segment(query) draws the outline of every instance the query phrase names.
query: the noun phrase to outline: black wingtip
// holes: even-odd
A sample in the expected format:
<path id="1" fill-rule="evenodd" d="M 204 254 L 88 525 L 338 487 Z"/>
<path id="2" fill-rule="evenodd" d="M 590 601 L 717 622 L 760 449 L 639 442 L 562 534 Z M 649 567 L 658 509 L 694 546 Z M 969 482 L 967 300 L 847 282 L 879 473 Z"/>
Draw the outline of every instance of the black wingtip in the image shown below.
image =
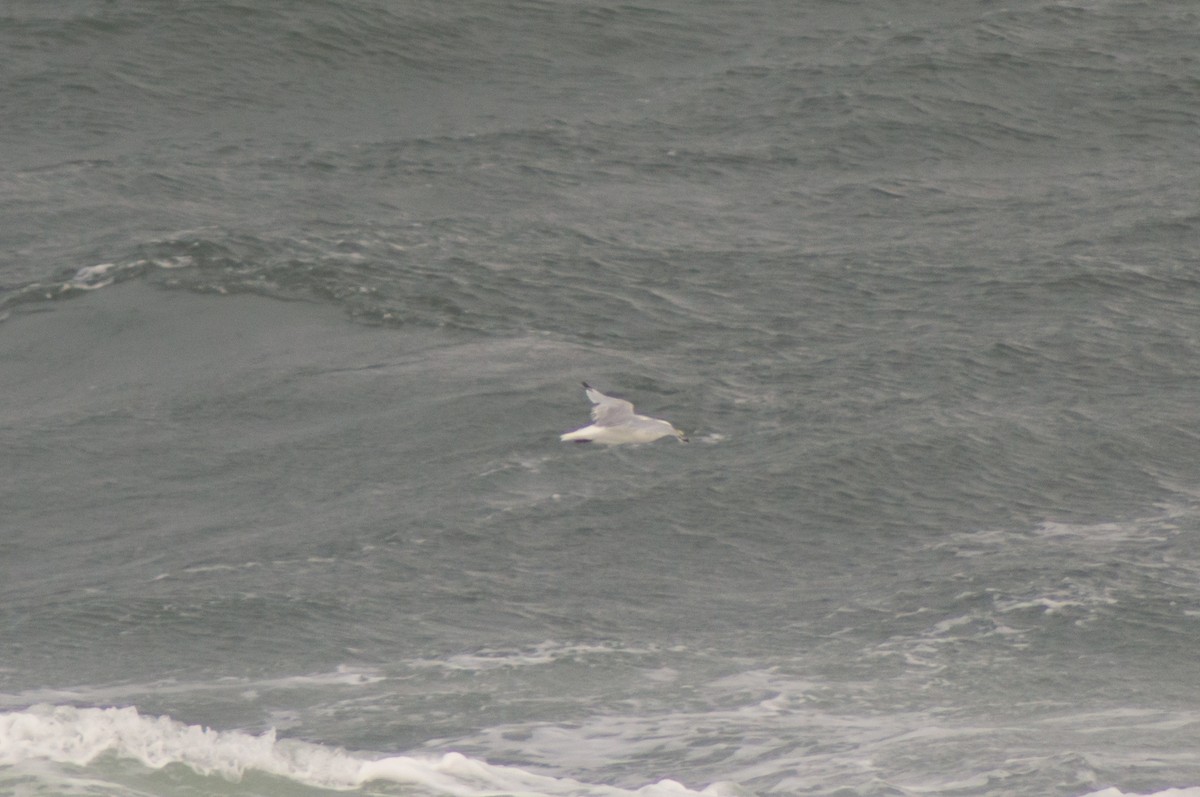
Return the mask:
<path id="1" fill-rule="evenodd" d="M 586 381 L 582 381 L 584 382 L 581 382 L 582 386 L 586 389 L 593 389 Z"/>

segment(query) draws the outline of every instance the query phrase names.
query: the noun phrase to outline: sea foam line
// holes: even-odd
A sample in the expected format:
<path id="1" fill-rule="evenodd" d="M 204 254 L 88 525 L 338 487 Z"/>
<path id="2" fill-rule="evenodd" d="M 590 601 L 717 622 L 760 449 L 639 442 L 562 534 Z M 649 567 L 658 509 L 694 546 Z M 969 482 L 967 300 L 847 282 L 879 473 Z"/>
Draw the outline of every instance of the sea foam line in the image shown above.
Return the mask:
<path id="1" fill-rule="evenodd" d="M 104 754 L 134 760 L 154 770 L 178 763 L 200 774 L 239 781 L 249 770 L 277 776 L 308 786 L 349 791 L 372 781 L 387 781 L 423 787 L 433 793 L 459 797 L 482 797 L 501 794 L 546 795 L 553 797 L 686 797 L 691 794 L 712 797 L 730 793 L 723 784 L 697 793 L 672 780 L 663 780 L 634 791 L 537 774 L 512 766 L 494 765 L 453 752 L 438 756 L 396 756 L 372 759 L 336 748 L 294 740 L 278 740 L 273 729 L 259 735 L 184 724 L 168 717 L 143 716 L 133 707 L 86 708 L 40 704 L 21 711 L 0 713 L 0 766 L 15 766 L 24 762 L 46 760 L 86 767 Z"/>

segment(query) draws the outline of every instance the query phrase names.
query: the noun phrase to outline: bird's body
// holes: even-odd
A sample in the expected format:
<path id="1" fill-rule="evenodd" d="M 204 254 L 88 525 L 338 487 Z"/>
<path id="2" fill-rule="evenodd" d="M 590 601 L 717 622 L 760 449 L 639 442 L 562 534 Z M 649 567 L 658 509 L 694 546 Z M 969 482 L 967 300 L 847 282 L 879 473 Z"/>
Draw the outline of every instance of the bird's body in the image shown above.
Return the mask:
<path id="1" fill-rule="evenodd" d="M 686 436 L 667 421 L 636 414 L 631 402 L 605 395 L 585 382 L 583 386 L 588 399 L 593 403 L 591 414 L 594 423 L 574 431 L 560 435 L 562 441 L 583 443 L 592 442 L 608 445 L 614 445 L 651 442 L 665 436 L 674 436 L 682 442 L 687 442 Z"/>

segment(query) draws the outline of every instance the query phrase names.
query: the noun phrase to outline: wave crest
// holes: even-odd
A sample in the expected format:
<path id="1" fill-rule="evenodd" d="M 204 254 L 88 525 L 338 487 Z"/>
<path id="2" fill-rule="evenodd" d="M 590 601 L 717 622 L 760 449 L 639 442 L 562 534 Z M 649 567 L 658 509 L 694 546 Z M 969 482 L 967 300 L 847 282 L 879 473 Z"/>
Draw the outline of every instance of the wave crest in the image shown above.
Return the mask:
<path id="1" fill-rule="evenodd" d="M 642 797 L 683 797 L 700 794 L 712 797 L 728 793 L 727 784 L 718 784 L 703 792 L 692 791 L 675 781 L 664 780 L 634 791 L 537 774 L 512 766 L 495 765 L 454 752 L 436 756 L 396 756 L 374 759 L 337 748 L 295 740 L 277 738 L 273 729 L 257 735 L 239 731 L 220 731 L 202 726 L 185 724 L 165 716 L 145 716 L 132 707 L 85 708 L 40 704 L 23 711 L 0 713 L 0 766 L 15 766 L 31 760 L 44 760 L 84 767 L 107 755 L 135 761 L 152 770 L 179 763 L 197 773 L 239 782 L 248 771 L 281 777 L 305 786 L 337 790 L 352 790 L 372 781 L 387 781 L 421 787 L 434 794 L 467 797 L 501 793 L 590 797 L 619 797 L 636 794 Z"/>

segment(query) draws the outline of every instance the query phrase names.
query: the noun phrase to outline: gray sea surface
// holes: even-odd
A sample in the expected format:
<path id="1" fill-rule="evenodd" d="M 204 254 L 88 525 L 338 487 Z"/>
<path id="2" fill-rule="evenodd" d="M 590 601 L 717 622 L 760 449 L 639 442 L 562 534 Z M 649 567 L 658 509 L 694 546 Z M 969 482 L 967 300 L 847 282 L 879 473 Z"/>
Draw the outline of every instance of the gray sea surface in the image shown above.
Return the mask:
<path id="1" fill-rule="evenodd" d="M 0 11 L 0 795 L 361 795 L 642 797 L 1200 795 L 1200 38 L 1200 7 L 1184 0 L 739 2 L 385 1 L 6 0 Z M 608 448 L 559 442 L 589 417 L 582 380 L 686 431 L 691 441 Z"/>

